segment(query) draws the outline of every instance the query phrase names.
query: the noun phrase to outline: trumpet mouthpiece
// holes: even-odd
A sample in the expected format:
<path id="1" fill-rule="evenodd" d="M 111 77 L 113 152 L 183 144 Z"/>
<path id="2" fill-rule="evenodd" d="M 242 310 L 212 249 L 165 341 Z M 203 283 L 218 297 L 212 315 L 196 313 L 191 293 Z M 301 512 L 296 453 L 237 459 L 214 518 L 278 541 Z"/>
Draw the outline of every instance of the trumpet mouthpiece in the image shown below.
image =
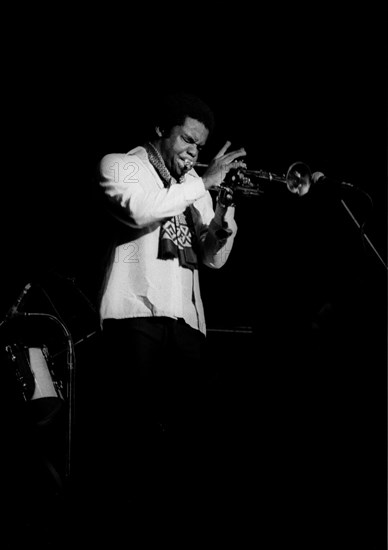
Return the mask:
<path id="1" fill-rule="evenodd" d="M 185 159 L 184 162 L 186 169 L 189 170 L 193 167 L 194 163 L 191 161 L 187 159 Z"/>

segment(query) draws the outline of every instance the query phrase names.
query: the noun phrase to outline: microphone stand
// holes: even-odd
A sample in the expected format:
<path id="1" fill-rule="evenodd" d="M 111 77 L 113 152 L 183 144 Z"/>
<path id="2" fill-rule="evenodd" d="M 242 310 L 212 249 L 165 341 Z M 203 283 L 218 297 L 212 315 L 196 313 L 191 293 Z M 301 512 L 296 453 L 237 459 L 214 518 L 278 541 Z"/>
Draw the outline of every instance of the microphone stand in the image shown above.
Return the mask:
<path id="1" fill-rule="evenodd" d="M 385 268 L 388 271 L 388 267 L 379 253 L 367 235 L 363 232 L 362 231 L 362 235 L 365 240 L 369 245 L 371 249 L 374 253 L 375 255 Z M 356 226 L 359 230 L 362 230 L 361 224 L 358 221 L 352 212 L 349 207 L 343 199 L 340 200 L 340 201 L 342 205 Z"/>

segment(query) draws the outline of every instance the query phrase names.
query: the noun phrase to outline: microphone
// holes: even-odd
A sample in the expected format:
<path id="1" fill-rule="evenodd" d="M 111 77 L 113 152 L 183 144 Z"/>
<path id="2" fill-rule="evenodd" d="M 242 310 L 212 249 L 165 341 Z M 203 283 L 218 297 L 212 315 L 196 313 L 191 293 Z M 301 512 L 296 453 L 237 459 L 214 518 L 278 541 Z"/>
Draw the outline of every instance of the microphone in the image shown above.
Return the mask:
<path id="1" fill-rule="evenodd" d="M 11 318 L 15 316 L 18 312 L 18 309 L 24 298 L 30 289 L 31 287 L 31 283 L 28 283 L 24 288 L 20 295 L 17 299 L 16 301 L 11 307 L 7 313 L 4 318 L 0 323 L 0 327 L 5 323 Z"/>
<path id="2" fill-rule="evenodd" d="M 326 177 L 322 172 L 314 172 L 311 176 L 311 180 L 313 184 L 324 184 L 333 185 L 339 187 L 347 187 L 354 188 L 356 187 L 352 184 L 347 182 L 343 182 Z"/>

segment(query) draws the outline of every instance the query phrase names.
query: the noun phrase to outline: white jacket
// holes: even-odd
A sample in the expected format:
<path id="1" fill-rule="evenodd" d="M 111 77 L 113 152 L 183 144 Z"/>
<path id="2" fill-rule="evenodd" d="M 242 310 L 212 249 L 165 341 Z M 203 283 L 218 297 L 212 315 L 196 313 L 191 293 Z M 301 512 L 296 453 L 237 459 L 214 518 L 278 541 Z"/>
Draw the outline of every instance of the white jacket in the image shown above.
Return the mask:
<path id="1" fill-rule="evenodd" d="M 206 334 L 205 316 L 200 292 L 198 271 L 181 267 L 177 259 L 157 259 L 160 228 L 165 219 L 181 213 L 192 203 L 195 208 L 193 217 L 200 248 L 198 260 L 210 268 L 221 268 L 227 260 L 237 231 L 233 206 L 223 210 L 218 204 L 214 212 L 212 198 L 200 178 L 193 169 L 187 173 L 183 182 L 166 188 L 148 159 L 147 151 L 142 147 L 137 147 L 126 154 L 109 154 L 103 157 L 100 163 L 100 184 L 105 194 L 110 212 L 123 224 L 112 245 L 114 249 L 110 263 L 106 268 L 100 306 L 101 321 L 108 318 L 124 318 L 158 316 L 167 316 L 173 318 L 182 318 L 192 327 Z M 218 238 L 216 233 L 222 226 L 223 222 L 232 232 L 228 238 Z"/>

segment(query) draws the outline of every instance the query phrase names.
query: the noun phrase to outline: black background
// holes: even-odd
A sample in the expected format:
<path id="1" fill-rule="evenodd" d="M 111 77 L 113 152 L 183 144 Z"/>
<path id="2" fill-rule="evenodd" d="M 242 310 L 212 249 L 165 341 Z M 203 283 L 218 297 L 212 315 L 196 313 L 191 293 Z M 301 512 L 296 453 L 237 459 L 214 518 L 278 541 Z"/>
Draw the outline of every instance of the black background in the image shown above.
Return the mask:
<path id="1" fill-rule="evenodd" d="M 314 488 L 308 493 L 312 503 L 329 498 L 327 506 L 321 503 L 316 512 L 322 517 L 334 507 L 336 520 L 328 515 L 329 532 L 343 520 L 343 538 L 357 536 L 360 521 L 365 523 L 361 533 L 374 537 L 385 521 L 386 315 L 386 268 L 364 239 L 341 202 L 345 200 L 385 263 L 387 227 L 386 57 L 383 36 L 379 31 L 379 17 L 363 13 L 312 12 L 250 10 L 243 6 L 229 8 L 222 18 L 205 10 L 195 17 L 181 6 L 169 25 L 155 15 L 151 23 L 136 14 L 107 10 L 91 18 L 70 13 L 53 15 L 48 25 L 36 13 L 13 20 L 12 47 L 6 57 L 5 111 L 2 200 L 2 276 L 1 310 L 4 316 L 26 284 L 55 279 L 54 303 L 61 308 L 60 290 L 69 276 L 92 302 L 95 290 L 93 276 L 102 230 L 93 196 L 95 165 L 104 153 L 125 151 L 142 141 L 149 107 L 161 90 L 179 88 L 198 94 L 213 108 L 217 121 L 216 132 L 201 160 L 208 161 L 229 138 L 233 147 L 245 146 L 247 167 L 284 174 L 292 163 L 299 160 L 335 179 L 350 182 L 365 192 L 344 190 L 329 186 L 315 186 L 305 198 L 294 197 L 280 184 L 271 184 L 260 197 L 240 198 L 236 211 L 239 232 L 228 264 L 219 272 L 202 271 L 203 292 L 209 331 L 209 355 L 222 363 L 226 394 L 245 404 L 246 422 L 240 432 L 274 451 L 278 484 L 296 496 L 301 487 L 293 477 L 307 471 Z M 70 323 L 77 337 L 86 335 L 95 324 L 75 298 Z M 329 305 L 330 313 L 316 343 L 310 329 L 323 305 Z M 247 327 L 254 332 L 241 336 L 240 327 Z M 287 506 L 292 506 L 293 497 L 282 495 Z M 307 458 L 312 447 L 320 459 Z M 36 307 L 47 307 L 38 297 Z"/>

